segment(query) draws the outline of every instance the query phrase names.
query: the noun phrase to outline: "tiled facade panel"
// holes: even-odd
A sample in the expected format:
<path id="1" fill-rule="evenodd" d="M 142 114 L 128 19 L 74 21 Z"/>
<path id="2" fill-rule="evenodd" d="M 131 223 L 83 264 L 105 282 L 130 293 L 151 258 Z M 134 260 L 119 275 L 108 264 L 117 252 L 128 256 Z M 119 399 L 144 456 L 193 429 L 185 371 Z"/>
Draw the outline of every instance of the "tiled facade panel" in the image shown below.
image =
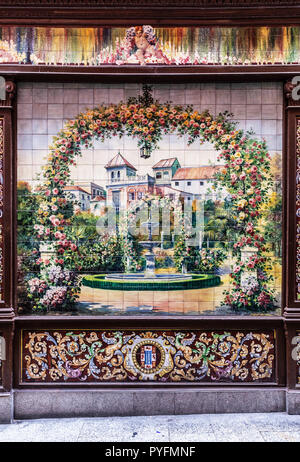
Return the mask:
<path id="1" fill-rule="evenodd" d="M 41 167 L 47 162 L 48 148 L 53 138 L 63 127 L 65 122 L 92 108 L 128 100 L 141 94 L 143 88 L 137 84 L 111 84 L 21 82 L 18 86 L 18 182 L 30 183 L 33 188 L 38 184 L 37 174 L 41 172 Z M 271 158 L 278 157 L 278 175 L 280 183 L 281 167 L 280 163 L 282 146 L 282 91 L 281 84 L 276 82 L 252 83 L 157 84 L 153 86 L 153 97 L 161 103 L 168 102 L 183 105 L 193 105 L 194 109 L 200 112 L 207 110 L 214 116 L 221 112 L 229 111 L 240 129 L 252 132 L 254 137 L 260 140 L 265 139 Z M 71 168 L 72 179 L 76 185 L 87 186 L 93 183 L 99 188 L 99 204 L 105 206 L 100 196 L 107 189 L 107 198 L 111 203 L 114 199 L 111 191 L 106 188 L 111 181 L 111 174 L 106 167 L 119 153 L 125 160 L 127 172 L 135 170 L 137 175 L 155 177 L 156 171 L 152 168 L 163 159 L 177 158 L 182 168 L 195 169 L 217 163 L 217 153 L 211 144 L 207 143 L 200 145 L 198 141 L 188 146 L 186 137 L 179 138 L 174 134 L 164 135 L 155 150 L 149 158 L 141 158 L 136 139 L 126 136 L 122 138 L 113 137 L 102 142 L 95 140 L 93 148 L 81 150 L 82 156 L 77 158 L 77 166 Z M 121 290 L 121 285 L 114 288 L 118 290 L 100 289 L 99 285 L 87 284 L 81 289 L 80 302 L 84 310 L 90 314 L 190 314 L 234 314 L 230 311 L 216 310 L 224 299 L 223 293 L 229 286 L 229 274 L 232 261 L 228 261 L 218 278 L 222 277 L 222 284 L 212 287 L 205 284 L 198 289 L 188 290 L 181 284 L 174 290 L 141 290 L 139 286 L 134 290 Z M 276 302 L 274 314 L 279 314 L 280 309 L 281 279 L 281 261 L 277 254 L 276 259 L 272 255 L 272 270 L 274 278 L 272 286 L 276 293 Z M 143 190 L 144 184 L 132 188 L 127 185 L 120 192 L 120 200 L 127 206 L 132 193 L 137 197 Z M 169 253 L 161 246 L 162 254 L 157 256 L 165 262 L 171 260 Z M 172 182 L 172 188 L 188 188 L 188 181 L 179 183 Z M 84 202 L 87 194 L 78 189 L 76 198 Z M 210 217 L 212 224 L 217 217 L 215 210 Z M 147 193 L 152 193 L 153 187 L 148 185 Z M 162 271 L 168 271 L 169 267 L 165 264 Z M 215 239 L 208 237 L 206 245 Z M 280 228 L 280 211 L 277 218 Z"/>
<path id="2" fill-rule="evenodd" d="M 47 149 L 53 138 L 63 126 L 64 121 L 77 116 L 81 112 L 98 105 L 118 102 L 137 95 L 141 87 L 135 84 L 113 85 L 100 84 L 44 83 L 24 83 L 19 83 L 18 94 L 18 181 L 31 181 L 40 170 L 48 153 Z M 246 130 L 253 130 L 259 138 L 265 138 L 271 154 L 282 150 L 282 91 L 280 83 L 272 82 L 263 83 L 201 84 L 154 85 L 154 97 L 161 102 L 170 101 L 179 104 L 191 104 L 199 111 L 207 109 L 213 114 L 225 111 L 232 112 L 239 128 Z M 80 181 L 90 180 L 101 184 L 105 183 L 107 176 L 104 166 L 120 151 L 128 161 L 152 174 L 152 166 L 161 159 L 179 155 L 182 166 L 197 166 L 203 162 L 214 161 L 216 156 L 211 145 L 199 146 L 197 142 L 188 147 L 185 140 L 174 135 L 165 136 L 160 145 L 160 149 L 155 151 L 151 158 L 141 162 L 137 154 L 137 141 L 129 138 L 119 139 L 113 138 L 102 143 L 96 142 L 93 151 L 82 151 L 82 158 L 78 159 L 78 168 L 74 169 L 73 178 Z"/>
<path id="3" fill-rule="evenodd" d="M 256 332 L 222 331 L 175 331 L 171 330 L 141 331 L 124 330 L 118 331 L 92 330 L 84 331 L 80 330 L 70 331 L 58 329 L 54 331 L 22 331 L 22 382 L 43 384 L 52 383 L 92 383 L 119 382 L 139 383 L 148 381 L 164 383 L 197 382 L 257 383 L 274 382 L 275 348 L 275 337 L 273 331 Z"/>

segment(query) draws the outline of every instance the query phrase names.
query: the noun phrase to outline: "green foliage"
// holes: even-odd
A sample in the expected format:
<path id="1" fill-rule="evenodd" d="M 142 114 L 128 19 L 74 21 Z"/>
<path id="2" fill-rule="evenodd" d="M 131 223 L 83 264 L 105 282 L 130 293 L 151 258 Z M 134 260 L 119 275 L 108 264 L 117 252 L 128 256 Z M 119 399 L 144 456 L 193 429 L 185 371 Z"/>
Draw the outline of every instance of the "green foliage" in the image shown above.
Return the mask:
<path id="1" fill-rule="evenodd" d="M 175 245 L 174 252 L 174 260 L 177 270 L 180 272 L 184 263 L 188 272 L 199 273 L 215 274 L 217 270 L 222 264 L 226 257 L 226 252 L 222 249 L 205 249 L 207 248 L 200 249 L 195 246 L 186 246 L 184 240 L 178 240 Z"/>
<path id="2" fill-rule="evenodd" d="M 168 255 L 162 256 L 162 255 L 160 256 L 156 256 L 155 261 L 155 268 L 159 269 L 162 268 L 169 268 L 173 267 L 174 263 L 173 259 L 169 256 Z"/>
<path id="3" fill-rule="evenodd" d="M 112 290 L 141 291 L 153 290 L 157 291 L 184 290 L 206 288 L 219 285 L 221 281 L 220 277 L 214 275 L 192 274 L 192 279 L 176 280 L 167 279 L 166 281 L 155 279 L 152 281 L 146 280 L 132 281 L 124 279 L 117 280 L 107 279 L 105 274 L 98 274 L 96 275 L 88 275 L 83 278 L 83 285 L 94 288 L 99 288 Z"/>
<path id="4" fill-rule="evenodd" d="M 36 210 L 38 209 L 41 199 L 39 195 L 33 193 L 31 188 L 29 184 L 25 182 L 19 182 L 17 186 L 17 211 L 18 233 L 18 240 L 19 254 L 21 249 L 28 250 L 32 249 L 34 246 L 34 241 L 33 228 L 36 221 Z"/>
<path id="5" fill-rule="evenodd" d="M 267 245 L 269 245 L 274 252 L 277 257 L 281 257 L 282 229 L 282 196 L 277 193 L 273 204 L 270 205 L 269 209 L 265 215 L 266 223 L 264 230 L 264 238 Z"/>
<path id="6" fill-rule="evenodd" d="M 123 252 L 121 240 L 117 236 L 113 235 L 111 236 L 100 236 L 96 239 L 85 240 L 78 244 L 78 252 L 75 253 L 70 250 L 66 251 L 64 259 L 66 268 L 76 268 L 77 271 L 84 272 L 88 272 L 93 271 L 102 272 L 124 271 L 124 265 L 122 259 Z"/>
<path id="7" fill-rule="evenodd" d="M 97 217 L 89 212 L 83 212 L 85 211 L 74 214 L 71 220 L 70 226 L 68 228 L 66 233 L 70 239 L 77 241 L 84 240 L 82 241 L 95 239 L 98 236 L 96 228 L 98 217 Z"/>

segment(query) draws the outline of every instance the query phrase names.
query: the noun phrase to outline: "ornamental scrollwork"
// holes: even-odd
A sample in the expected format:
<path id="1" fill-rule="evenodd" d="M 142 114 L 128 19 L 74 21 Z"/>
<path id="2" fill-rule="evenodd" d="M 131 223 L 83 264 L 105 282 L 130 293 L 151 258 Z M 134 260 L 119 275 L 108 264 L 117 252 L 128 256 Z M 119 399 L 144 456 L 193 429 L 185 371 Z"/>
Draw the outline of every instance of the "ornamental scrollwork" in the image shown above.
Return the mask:
<path id="1" fill-rule="evenodd" d="M 73 331 L 23 332 L 22 382 L 52 383 L 57 382 L 141 382 L 145 381 L 162 382 L 249 382 L 274 381 L 275 338 L 273 332 L 208 332 L 144 331 L 102 331 Z"/>

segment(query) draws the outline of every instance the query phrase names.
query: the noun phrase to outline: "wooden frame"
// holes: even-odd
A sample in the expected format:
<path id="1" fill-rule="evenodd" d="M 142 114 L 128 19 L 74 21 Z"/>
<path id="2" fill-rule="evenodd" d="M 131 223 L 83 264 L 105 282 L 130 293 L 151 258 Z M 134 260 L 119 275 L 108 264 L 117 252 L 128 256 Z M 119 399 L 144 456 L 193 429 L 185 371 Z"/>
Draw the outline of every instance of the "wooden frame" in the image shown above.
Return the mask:
<path id="1" fill-rule="evenodd" d="M 139 329 L 154 329 L 160 327 L 188 330 L 194 328 L 211 330 L 221 328 L 239 330 L 272 328 L 276 330 L 276 386 L 296 388 L 297 380 L 297 364 L 291 359 L 292 339 L 300 329 L 300 301 L 295 301 L 295 276 L 295 117 L 300 114 L 300 109 L 291 98 L 291 87 L 285 84 L 294 76 L 300 74 L 300 65 L 221 66 L 211 65 L 172 67 L 160 65 L 154 66 L 105 66 L 101 67 L 9 65 L 0 64 L 0 74 L 13 83 L 10 87 L 7 99 L 0 108 L 0 116 L 6 119 L 5 141 L 6 147 L 4 172 L 5 232 L 4 263 L 9 269 L 5 277 L 5 307 L 0 304 L 0 332 L 5 334 L 9 347 L 8 359 L 3 367 L 2 389 L 8 390 L 12 387 L 31 387 L 37 390 L 41 385 L 25 385 L 21 383 L 19 367 L 21 350 L 20 337 L 22 328 L 38 329 L 67 327 L 72 328 L 88 328 L 91 318 L 85 317 L 19 316 L 13 311 L 16 304 L 15 288 L 16 266 L 15 248 L 16 236 L 15 198 L 16 158 L 16 98 L 13 98 L 15 88 L 20 80 L 50 80 L 71 81 L 75 80 L 164 82 L 171 78 L 175 81 L 251 81 L 281 80 L 286 103 L 283 120 L 284 146 L 283 187 L 284 193 L 283 216 L 283 314 L 277 317 L 175 317 L 140 317 L 136 319 L 125 317 L 93 317 L 93 326 L 110 329 L 132 328 Z M 122 2 L 104 1 L 96 8 L 93 1 L 70 2 L 62 1 L 52 1 L 27 2 L 19 1 L 14 8 L 7 6 L 9 2 L 0 0 L 2 25 L 38 25 L 85 26 L 142 24 L 146 20 L 154 25 L 211 25 L 244 26 L 251 20 L 251 25 L 279 25 L 300 24 L 300 7 L 298 2 L 265 1 L 262 8 L 252 2 L 243 2 L 243 6 L 237 6 L 240 2 L 215 1 L 210 3 L 202 0 L 186 2 L 183 10 L 177 2 L 162 1 L 142 2 L 126 1 Z M 140 386 L 162 386 L 154 383 Z M 267 385 L 251 385 L 258 388 Z M 127 6 L 125 15 L 122 6 Z M 111 383 L 102 385 L 111 388 Z M 80 385 L 64 385 L 72 387 Z M 14 344 L 12 339 L 15 331 Z"/>
<path id="2" fill-rule="evenodd" d="M 274 330 L 276 339 L 275 352 L 275 380 L 268 383 L 250 382 L 240 383 L 231 383 L 191 382 L 156 383 L 152 382 L 135 383 L 119 383 L 107 382 L 93 383 L 93 387 L 109 389 L 124 388 L 138 388 L 142 387 L 151 388 L 178 387 L 183 389 L 187 387 L 211 387 L 215 388 L 219 386 L 232 387 L 250 387 L 256 388 L 264 386 L 269 387 L 283 387 L 286 383 L 285 348 L 283 321 L 280 317 L 271 317 L 263 322 L 259 319 L 251 317 L 242 320 L 237 317 L 212 319 L 195 317 L 182 318 L 178 316 L 174 317 L 161 317 L 155 318 L 141 317 L 133 319 L 118 317 L 117 322 L 115 316 L 93 318 L 92 329 L 122 330 L 151 331 L 166 329 L 170 330 L 175 329 L 190 332 L 196 328 L 205 331 L 229 330 L 234 332 Z M 45 318 L 37 317 L 32 318 L 20 317 L 15 320 L 17 333 L 14 344 L 14 388 L 30 388 L 34 389 L 51 387 L 52 388 L 64 388 L 71 389 L 80 387 L 85 389 L 92 386 L 87 383 L 40 383 L 21 383 L 20 358 L 22 350 L 22 331 L 30 329 L 40 332 L 49 331 L 66 327 L 70 330 L 82 329 L 83 330 L 91 328 L 91 321 L 90 317 L 84 317 L 60 320 L 53 316 Z"/>
<path id="3" fill-rule="evenodd" d="M 180 1 L 164 0 L 144 1 L 132 0 L 77 0 L 72 1 L 64 0 L 32 0 L 28 2 L 24 0 L 17 0 L 12 8 L 9 0 L 2 0 L 0 4 L 1 10 L 1 23 L 6 24 L 31 25 L 37 24 L 51 25 L 94 26 L 103 24 L 108 25 L 126 25 L 130 23 L 142 24 L 146 19 L 154 25 L 160 24 L 165 26 L 186 25 L 244 25 L 248 26 L 250 21 L 254 25 L 294 24 L 300 16 L 300 8 L 297 0 L 266 0 L 262 2 L 256 0 L 252 1 L 248 0 L 239 1 L 235 0 L 185 0 L 184 5 Z"/>

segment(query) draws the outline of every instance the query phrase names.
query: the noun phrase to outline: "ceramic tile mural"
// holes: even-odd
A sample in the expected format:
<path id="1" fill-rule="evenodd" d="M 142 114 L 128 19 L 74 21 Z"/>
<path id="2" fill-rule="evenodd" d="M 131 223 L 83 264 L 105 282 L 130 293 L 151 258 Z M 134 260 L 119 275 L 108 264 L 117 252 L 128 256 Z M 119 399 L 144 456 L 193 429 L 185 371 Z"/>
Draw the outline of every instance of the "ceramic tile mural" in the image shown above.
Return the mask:
<path id="1" fill-rule="evenodd" d="M 0 63 L 55 64 L 70 64 L 95 65 L 114 64 L 118 65 L 127 64 L 149 64 L 153 63 L 182 65 L 191 64 L 257 64 L 300 63 L 300 26 L 290 27 L 196 27 L 154 28 L 150 25 L 126 28 L 79 28 L 45 27 L 0 27 Z"/>
<path id="2" fill-rule="evenodd" d="M 100 315 L 229 315 L 256 313 L 280 314 L 281 301 L 281 178 L 282 98 L 281 84 L 274 82 L 252 83 L 158 84 L 150 88 L 137 84 L 39 83 L 23 82 L 18 87 L 18 252 L 19 268 L 18 285 L 19 307 L 21 313 L 60 313 Z"/>
<path id="3" fill-rule="evenodd" d="M 87 331 L 73 331 L 59 330 L 55 331 L 22 331 L 22 346 L 23 350 L 21 370 L 23 383 L 87 383 L 120 382 L 139 383 L 147 381 L 164 383 L 197 382 L 257 383 L 274 381 L 275 336 L 273 331 L 261 332 L 239 332 L 203 331 L 175 332 L 171 330 L 165 331 L 105 331 L 101 330 Z"/>

